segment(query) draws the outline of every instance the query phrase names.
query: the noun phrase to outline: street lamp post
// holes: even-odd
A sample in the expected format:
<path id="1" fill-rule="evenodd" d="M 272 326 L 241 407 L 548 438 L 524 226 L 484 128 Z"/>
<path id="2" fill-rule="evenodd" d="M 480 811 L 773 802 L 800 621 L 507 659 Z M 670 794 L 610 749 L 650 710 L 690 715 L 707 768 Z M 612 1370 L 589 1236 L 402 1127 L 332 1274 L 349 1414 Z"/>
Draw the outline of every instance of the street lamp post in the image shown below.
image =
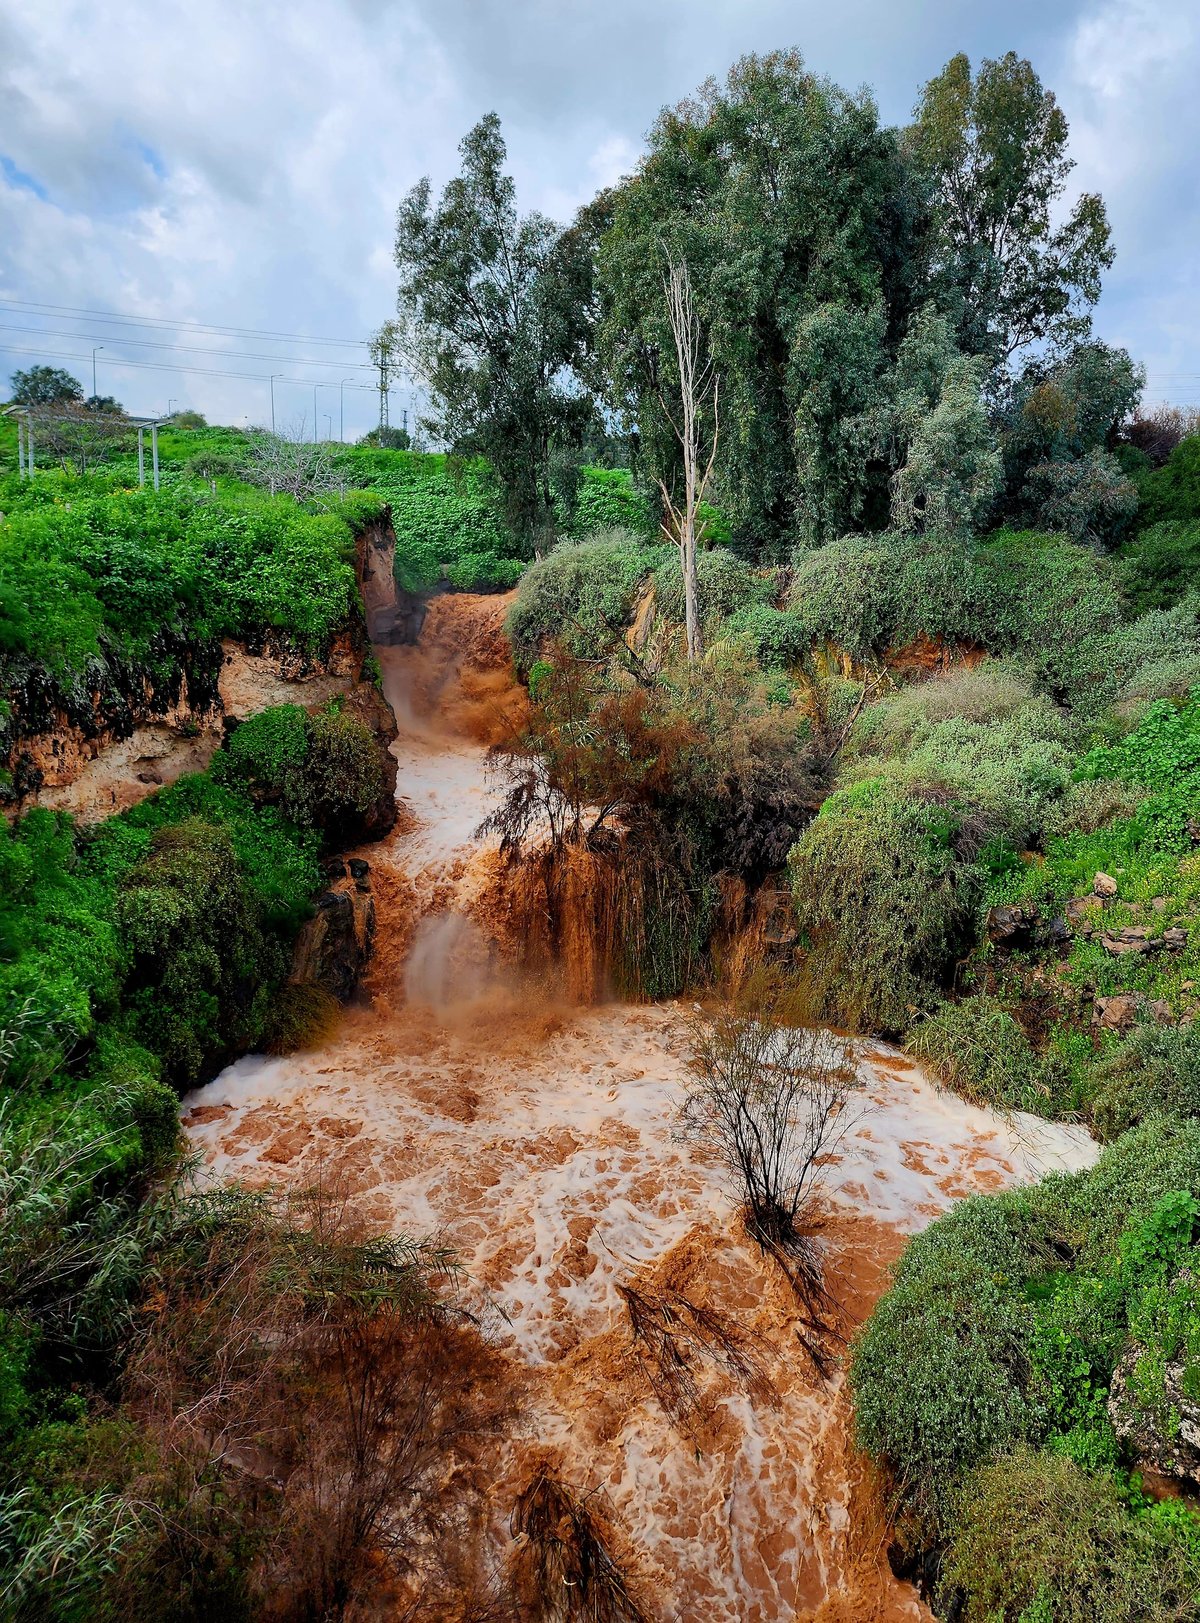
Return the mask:
<path id="1" fill-rule="evenodd" d="M 283 376 L 280 374 L 272 374 L 270 377 L 270 399 L 271 421 L 271 430 L 273 437 L 275 433 L 275 412 L 274 391 L 273 386 L 276 377 Z"/>
<path id="2" fill-rule="evenodd" d="M 317 392 L 319 385 L 314 383 L 313 387 L 314 417 L 313 444 L 318 443 L 318 421 Z"/>
<path id="3" fill-rule="evenodd" d="M 339 440 L 344 443 L 344 389 L 346 382 L 354 382 L 354 378 L 342 379 L 339 385 Z"/>
<path id="4" fill-rule="evenodd" d="M 101 345 L 94 347 L 92 351 L 93 377 L 93 400 L 98 399 L 97 377 L 96 356 L 99 351 L 103 350 L 105 346 Z"/>

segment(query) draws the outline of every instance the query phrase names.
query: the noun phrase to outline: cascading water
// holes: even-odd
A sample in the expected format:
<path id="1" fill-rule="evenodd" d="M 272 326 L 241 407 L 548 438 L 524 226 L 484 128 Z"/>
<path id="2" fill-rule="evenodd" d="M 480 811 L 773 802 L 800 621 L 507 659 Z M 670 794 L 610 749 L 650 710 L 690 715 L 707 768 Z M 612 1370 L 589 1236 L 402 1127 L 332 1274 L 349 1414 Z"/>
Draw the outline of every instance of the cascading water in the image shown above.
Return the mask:
<path id="1" fill-rule="evenodd" d="M 380 647 L 385 686 L 400 719 L 398 792 L 409 814 L 385 843 L 369 849 L 380 920 L 369 1007 L 352 1011 L 328 1046 L 284 1059 L 244 1058 L 186 1101 L 188 1130 L 216 1176 L 258 1181 L 337 1175 L 369 1221 L 408 1232 L 440 1232 L 461 1253 L 466 1298 L 487 1314 L 520 1399 L 491 1482 L 493 1556 L 505 1558 L 509 1509 L 538 1469 L 548 1466 L 581 1495 L 594 1490 L 615 1554 L 647 1616 L 659 1623 L 772 1623 L 801 1618 L 841 1623 L 928 1616 L 914 1592 L 887 1569 L 887 1522 L 851 1439 L 844 1377 L 819 1378 L 800 1349 L 796 1298 L 742 1232 L 718 1167 L 674 1130 L 683 1077 L 684 1011 L 677 1006 L 568 1008 L 545 1001 L 498 965 L 486 908 L 494 899 L 495 859 L 473 835 L 490 804 L 481 742 L 497 715 L 514 714 L 521 700 L 503 673 L 500 599 L 437 598 L 416 648 Z M 867 1104 L 827 1172 L 828 1222 L 821 1239 L 827 1278 L 851 1326 L 869 1311 L 906 1236 L 965 1195 L 1093 1158 L 1085 1132 L 1021 1117 L 1006 1121 L 938 1091 L 899 1053 L 864 1045 L 857 1056 Z M 631 1347 L 628 1288 L 681 1293 L 739 1325 L 760 1378 L 750 1383 L 715 1362 L 698 1364 L 696 1402 L 686 1422 L 667 1414 Z"/>

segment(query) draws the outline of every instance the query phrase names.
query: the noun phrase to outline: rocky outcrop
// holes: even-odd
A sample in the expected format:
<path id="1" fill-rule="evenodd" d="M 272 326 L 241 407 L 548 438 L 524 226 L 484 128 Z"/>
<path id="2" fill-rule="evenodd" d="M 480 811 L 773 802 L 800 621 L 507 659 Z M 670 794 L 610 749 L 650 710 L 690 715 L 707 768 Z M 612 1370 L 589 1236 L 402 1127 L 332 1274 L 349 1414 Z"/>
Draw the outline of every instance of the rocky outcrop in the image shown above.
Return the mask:
<path id="1" fill-rule="evenodd" d="M 377 916 L 369 878 L 369 863 L 356 857 L 346 863 L 337 858 L 326 867 L 330 886 L 317 898 L 315 915 L 305 923 L 296 939 L 290 983 L 319 986 L 343 1002 L 351 1000 L 373 953 Z"/>

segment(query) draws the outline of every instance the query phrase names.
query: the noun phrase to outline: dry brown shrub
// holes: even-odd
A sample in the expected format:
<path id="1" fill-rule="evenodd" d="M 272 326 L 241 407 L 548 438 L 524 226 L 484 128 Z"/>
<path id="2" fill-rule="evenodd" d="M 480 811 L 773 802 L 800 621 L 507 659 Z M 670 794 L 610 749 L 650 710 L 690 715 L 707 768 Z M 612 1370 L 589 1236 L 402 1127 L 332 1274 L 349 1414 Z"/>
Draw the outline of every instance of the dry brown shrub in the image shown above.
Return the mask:
<path id="1" fill-rule="evenodd" d="M 582 1497 L 548 1470 L 539 1470 L 518 1497 L 509 1522 L 517 1547 L 514 1557 L 514 1580 L 522 1617 L 548 1623 L 649 1623 L 648 1615 L 634 1599 L 613 1556 L 594 1509 L 595 1493 Z"/>

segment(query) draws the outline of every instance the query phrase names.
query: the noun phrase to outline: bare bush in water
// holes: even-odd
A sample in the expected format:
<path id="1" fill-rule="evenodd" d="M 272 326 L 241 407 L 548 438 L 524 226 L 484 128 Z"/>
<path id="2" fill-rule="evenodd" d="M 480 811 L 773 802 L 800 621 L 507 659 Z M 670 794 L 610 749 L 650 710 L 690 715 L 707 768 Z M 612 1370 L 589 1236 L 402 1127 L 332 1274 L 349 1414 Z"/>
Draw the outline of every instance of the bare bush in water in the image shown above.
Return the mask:
<path id="1" fill-rule="evenodd" d="M 771 1403 L 777 1396 L 757 1357 L 750 1337 L 732 1318 L 705 1304 L 696 1302 L 678 1289 L 661 1289 L 640 1278 L 633 1283 L 616 1285 L 629 1317 L 632 1355 L 664 1410 L 681 1430 L 690 1434 L 704 1406 L 698 1380 L 698 1367 L 702 1361 L 717 1366 L 758 1400 Z"/>
<path id="2" fill-rule="evenodd" d="M 825 1030 L 796 1024 L 787 991 L 768 981 L 751 982 L 735 1003 L 710 1017 L 698 1016 L 691 1031 L 691 1080 L 681 1114 L 685 1131 L 712 1145 L 738 1190 L 749 1236 L 781 1266 L 808 1312 L 810 1328 L 819 1336 L 832 1331 L 834 1302 L 825 1287 L 815 1237 L 820 1225 L 818 1203 L 824 1169 L 857 1118 L 856 1097 L 861 1087 L 848 1042 Z M 826 1366 L 818 1341 L 805 1344 L 819 1369 Z"/>
<path id="3" fill-rule="evenodd" d="M 541 1470 L 518 1497 L 510 1519 L 510 1530 L 518 1543 L 514 1563 L 517 1588 L 523 1616 L 548 1623 L 648 1623 L 647 1615 L 633 1598 L 589 1506 L 589 1496 L 582 1497 L 550 1473 Z"/>

